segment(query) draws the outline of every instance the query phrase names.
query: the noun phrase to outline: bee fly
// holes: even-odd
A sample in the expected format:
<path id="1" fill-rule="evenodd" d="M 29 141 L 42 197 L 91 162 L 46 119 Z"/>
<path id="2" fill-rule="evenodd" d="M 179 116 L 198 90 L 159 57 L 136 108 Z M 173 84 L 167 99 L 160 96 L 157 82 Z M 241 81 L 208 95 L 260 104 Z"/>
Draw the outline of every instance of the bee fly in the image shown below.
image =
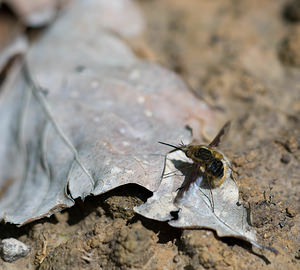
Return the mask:
<path id="1" fill-rule="evenodd" d="M 216 136 L 209 145 L 196 145 L 192 143 L 187 145 L 182 143 L 177 146 L 162 142 L 158 142 L 160 143 L 175 148 L 168 153 L 170 153 L 179 150 L 185 153 L 185 155 L 193 161 L 193 168 L 192 172 L 189 177 L 182 186 L 179 190 L 175 199 L 175 202 L 183 196 L 184 192 L 188 190 L 191 184 L 195 182 L 202 174 L 206 178 L 209 186 L 211 195 L 212 195 L 211 189 L 218 187 L 223 183 L 226 178 L 230 177 L 232 172 L 231 165 L 229 161 L 225 155 L 221 152 L 215 149 L 220 143 L 227 133 L 230 127 L 230 121 L 228 121 L 222 128 Z M 214 203 L 212 197 L 212 209 Z"/>

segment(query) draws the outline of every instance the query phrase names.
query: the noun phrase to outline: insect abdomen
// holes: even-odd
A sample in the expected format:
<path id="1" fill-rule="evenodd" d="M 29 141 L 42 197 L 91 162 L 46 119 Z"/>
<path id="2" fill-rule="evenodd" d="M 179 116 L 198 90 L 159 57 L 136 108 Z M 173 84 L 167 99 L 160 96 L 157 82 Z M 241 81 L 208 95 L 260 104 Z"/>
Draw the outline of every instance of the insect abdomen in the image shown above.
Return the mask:
<path id="1" fill-rule="evenodd" d="M 215 177 L 222 178 L 224 174 L 224 167 L 222 161 L 216 158 L 215 158 L 207 165 L 207 169 L 208 173 Z"/>

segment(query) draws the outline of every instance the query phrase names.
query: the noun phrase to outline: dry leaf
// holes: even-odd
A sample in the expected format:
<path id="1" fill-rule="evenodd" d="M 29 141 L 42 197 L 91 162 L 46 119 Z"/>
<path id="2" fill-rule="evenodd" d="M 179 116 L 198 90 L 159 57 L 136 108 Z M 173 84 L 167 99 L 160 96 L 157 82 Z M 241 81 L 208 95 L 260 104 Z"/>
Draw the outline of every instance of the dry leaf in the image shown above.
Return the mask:
<path id="1" fill-rule="evenodd" d="M 97 195 L 127 183 L 136 183 L 152 191 L 158 189 L 164 164 L 164 150 L 157 142 L 161 140 L 191 140 L 191 134 L 184 126 L 190 121 L 202 127 L 199 116 L 213 124 L 212 114 L 205 104 L 194 97 L 179 78 L 173 73 L 157 65 L 138 60 L 124 43 L 110 32 L 105 31 L 90 14 L 97 14 L 98 1 L 86 1 L 90 3 L 85 10 L 85 16 L 78 16 L 82 3 L 76 4 L 62 17 L 47 32 L 31 49 L 26 57 L 27 69 L 16 67 L 6 81 L 0 96 L 0 216 L 4 221 L 19 224 L 24 224 L 73 205 L 74 199 L 92 194 Z"/>
<path id="2" fill-rule="evenodd" d="M 200 175 L 196 182 L 191 185 L 180 200 L 174 201 L 179 189 L 188 175 L 189 169 L 191 162 L 181 150 L 167 154 L 164 175 L 158 190 L 148 199 L 146 203 L 135 208 L 136 212 L 148 218 L 163 221 L 167 221 L 172 226 L 182 228 L 207 228 L 214 229 L 220 237 L 229 236 L 239 238 L 248 241 L 253 245 L 259 248 L 267 248 L 274 252 L 278 252 L 275 249 L 263 246 L 256 242 L 255 230 L 252 229 L 247 222 L 247 211 L 243 206 L 238 204 L 239 195 L 237 186 L 233 179 L 229 178 L 219 187 L 210 189 L 203 177 Z"/>

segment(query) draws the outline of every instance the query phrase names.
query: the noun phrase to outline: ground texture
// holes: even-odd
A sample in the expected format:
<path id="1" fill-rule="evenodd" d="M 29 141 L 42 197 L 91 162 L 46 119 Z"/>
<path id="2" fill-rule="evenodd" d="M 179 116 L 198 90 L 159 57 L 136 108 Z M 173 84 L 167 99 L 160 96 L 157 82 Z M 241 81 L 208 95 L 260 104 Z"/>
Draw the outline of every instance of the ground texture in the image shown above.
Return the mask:
<path id="1" fill-rule="evenodd" d="M 12 264 L 0 262 L 0 269 L 88 269 L 172 269 L 299 269 L 300 265 L 300 77 L 300 2 L 272 0 L 222 1 L 141 0 L 137 2 L 144 12 L 148 25 L 144 35 L 128 42 L 137 55 L 160 63 L 181 75 L 197 97 L 203 99 L 216 111 L 217 121 L 220 126 L 228 119 L 233 119 L 233 125 L 228 139 L 223 149 L 232 162 L 242 201 L 251 211 L 251 222 L 257 231 L 259 241 L 265 245 L 273 246 L 280 251 L 278 255 L 252 248 L 249 244 L 235 239 L 221 239 L 211 230 L 182 230 L 172 228 L 166 224 L 145 219 L 135 214 L 132 209 L 147 199 L 152 194 L 141 187 L 130 185 L 119 188 L 101 196 L 87 198 L 84 202 L 78 201 L 75 207 L 21 228 L 8 225 L 0 225 L 0 238 L 15 237 L 32 247 L 30 255 Z"/>

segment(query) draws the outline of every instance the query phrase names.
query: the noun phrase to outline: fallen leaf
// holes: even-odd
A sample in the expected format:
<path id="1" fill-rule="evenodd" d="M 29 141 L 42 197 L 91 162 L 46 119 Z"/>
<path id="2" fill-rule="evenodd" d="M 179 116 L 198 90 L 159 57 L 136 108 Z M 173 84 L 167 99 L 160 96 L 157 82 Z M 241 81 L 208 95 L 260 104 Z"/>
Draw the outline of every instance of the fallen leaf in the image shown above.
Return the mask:
<path id="1" fill-rule="evenodd" d="M 200 175 L 196 182 L 192 183 L 188 189 L 180 200 L 175 200 L 178 191 L 183 184 L 190 171 L 191 160 L 187 158 L 183 152 L 177 151 L 167 154 L 164 175 L 157 191 L 148 199 L 146 203 L 134 208 L 137 213 L 151 219 L 162 221 L 167 221 L 171 226 L 181 228 L 205 228 L 214 229 L 220 237 L 230 236 L 242 239 L 247 241 L 259 248 L 266 248 L 276 253 L 277 251 L 270 247 L 266 247 L 256 242 L 255 230 L 251 228 L 247 221 L 247 212 L 245 208 L 238 203 L 239 195 L 238 188 L 235 182 L 231 177 L 227 178 L 221 186 L 216 188 L 210 189 L 204 177 Z"/>
<path id="2" fill-rule="evenodd" d="M 0 199 L 0 216 L 4 221 L 22 225 L 72 206 L 75 198 L 101 194 L 114 188 L 129 183 L 136 183 L 152 191 L 156 190 L 160 184 L 164 163 L 164 150 L 157 142 L 161 140 L 177 140 L 190 141 L 191 131 L 184 126 L 191 121 L 202 128 L 205 122 L 213 124 L 212 113 L 208 107 L 191 93 L 180 78 L 173 73 L 155 64 L 138 60 L 132 52 L 120 39 L 97 23 L 91 23 L 98 18 L 89 14 L 97 14 L 98 1 L 88 1 L 85 12 L 78 13 L 82 7 L 82 2 L 77 2 L 32 46 L 25 59 L 26 65 L 15 66 L 5 82 L 0 97 L 0 167 L 0 188 L 5 187 Z M 204 121 L 199 123 L 199 115 Z"/>

